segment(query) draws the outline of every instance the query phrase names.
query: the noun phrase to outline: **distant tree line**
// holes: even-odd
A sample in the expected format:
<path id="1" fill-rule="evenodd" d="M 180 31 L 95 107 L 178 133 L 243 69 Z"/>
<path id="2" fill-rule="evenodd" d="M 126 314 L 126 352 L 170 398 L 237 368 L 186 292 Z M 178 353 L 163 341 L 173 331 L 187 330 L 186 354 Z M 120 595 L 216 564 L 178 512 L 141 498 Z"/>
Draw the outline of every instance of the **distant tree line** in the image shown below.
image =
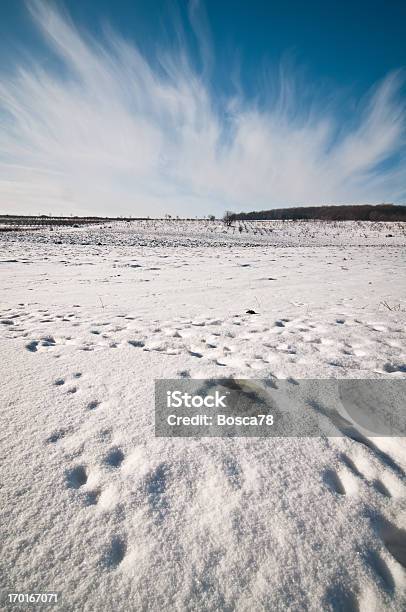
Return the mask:
<path id="1" fill-rule="evenodd" d="M 115 217 L 115 218 L 91 216 L 84 217 L 72 216 L 57 217 L 49 215 L 39 215 L 35 216 L 31 215 L 0 215 L 0 224 L 4 224 L 10 226 L 71 226 L 78 227 L 83 225 L 100 224 L 110 221 L 120 220 L 129 222 L 135 219 L 128 217 Z M 147 220 L 147 218 L 139 218 L 136 220 Z"/>
<path id="2" fill-rule="evenodd" d="M 232 214 L 232 220 L 311 220 L 344 221 L 354 220 L 358 221 L 406 221 L 406 206 L 389 204 L 382 204 L 378 205 L 333 205 L 305 207 L 298 207 L 260 211 L 256 211 L 245 213 L 228 213 L 228 220 Z"/>

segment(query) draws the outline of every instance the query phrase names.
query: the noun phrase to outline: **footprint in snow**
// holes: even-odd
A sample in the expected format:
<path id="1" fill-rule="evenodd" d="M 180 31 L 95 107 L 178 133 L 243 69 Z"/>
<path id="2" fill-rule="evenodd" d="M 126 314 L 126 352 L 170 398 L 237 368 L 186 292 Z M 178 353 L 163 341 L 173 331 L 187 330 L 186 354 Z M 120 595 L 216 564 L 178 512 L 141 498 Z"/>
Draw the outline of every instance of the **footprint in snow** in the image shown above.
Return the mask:
<path id="1" fill-rule="evenodd" d="M 339 584 L 335 585 L 333 584 L 328 589 L 325 596 L 322 608 L 324 610 L 330 610 L 336 612 L 359 612 L 359 606 L 357 598 L 352 592 L 347 591 L 343 585 Z"/>
<path id="2" fill-rule="evenodd" d="M 389 498 L 393 497 L 389 491 L 381 480 L 377 479 L 375 479 L 372 483 L 376 491 L 377 491 L 382 495 L 385 497 Z"/>
<path id="3" fill-rule="evenodd" d="M 322 478 L 325 484 L 334 492 L 340 495 L 345 495 L 346 493 L 344 486 L 335 470 L 331 469 L 328 469 L 324 471 Z"/>
<path id="4" fill-rule="evenodd" d="M 137 340 L 128 340 L 128 344 L 129 344 L 134 347 L 138 348 L 142 348 L 146 345 L 145 344 L 143 341 Z"/>
<path id="5" fill-rule="evenodd" d="M 66 472 L 66 481 L 68 488 L 78 489 L 86 484 L 88 478 L 86 470 L 82 464 L 71 469 Z"/>
<path id="6" fill-rule="evenodd" d="M 65 429 L 60 429 L 53 432 L 45 441 L 49 444 L 54 444 L 60 440 L 60 439 L 64 438 L 66 434 L 70 432 L 71 431 L 70 427 Z"/>
<path id="7" fill-rule="evenodd" d="M 38 342 L 33 340 L 27 344 L 25 348 L 29 351 L 32 352 L 37 352 L 38 348 Z"/>
<path id="8" fill-rule="evenodd" d="M 37 352 L 39 349 L 39 347 L 49 348 L 53 348 L 56 344 L 55 339 L 51 336 L 45 336 L 40 339 L 40 341 L 34 340 L 31 341 L 25 345 L 25 347 L 28 351 L 33 352 Z"/>
<path id="9" fill-rule="evenodd" d="M 406 530 L 397 526 L 384 517 L 375 515 L 373 519 L 373 525 L 385 546 L 394 559 L 402 566 L 406 569 Z"/>
<path id="10" fill-rule="evenodd" d="M 379 555 L 377 551 L 372 550 L 368 550 L 364 555 L 364 559 L 367 565 L 369 565 L 376 575 L 379 582 L 381 582 L 384 589 L 389 593 L 393 593 L 395 589 L 395 582 L 392 573 L 384 559 Z"/>
<path id="11" fill-rule="evenodd" d="M 114 448 L 109 451 L 109 452 L 106 457 L 105 457 L 103 462 L 107 465 L 114 468 L 119 468 L 121 465 L 124 459 L 124 454 L 122 450 L 118 448 Z"/>
<path id="12" fill-rule="evenodd" d="M 109 546 L 103 557 L 103 563 L 107 569 L 114 569 L 118 567 L 122 561 L 125 555 L 127 546 L 125 540 L 120 536 L 114 536 L 111 541 Z"/>
<path id="13" fill-rule="evenodd" d="M 362 468 L 356 465 L 357 464 L 344 453 L 341 456 L 341 460 L 354 476 L 355 476 L 374 488 L 378 493 L 387 498 L 392 498 L 394 494 L 396 497 L 396 492 L 401 486 L 396 480 L 394 475 L 383 472 L 382 478 L 373 478 L 371 474 L 367 475 L 363 473 Z M 393 495 L 387 485 L 382 481 L 386 479 L 390 481 L 395 491 Z M 367 466 L 364 464 L 364 471 Z"/>
<path id="14" fill-rule="evenodd" d="M 360 478 L 364 478 L 362 474 L 358 469 L 352 459 L 350 459 L 344 452 L 340 457 L 342 462 L 346 465 L 352 473 Z"/>
<path id="15" fill-rule="evenodd" d="M 101 491 L 97 489 L 98 490 L 90 491 L 86 492 L 84 496 L 84 503 L 86 506 L 90 506 L 95 505 L 97 504 L 101 493 Z"/>

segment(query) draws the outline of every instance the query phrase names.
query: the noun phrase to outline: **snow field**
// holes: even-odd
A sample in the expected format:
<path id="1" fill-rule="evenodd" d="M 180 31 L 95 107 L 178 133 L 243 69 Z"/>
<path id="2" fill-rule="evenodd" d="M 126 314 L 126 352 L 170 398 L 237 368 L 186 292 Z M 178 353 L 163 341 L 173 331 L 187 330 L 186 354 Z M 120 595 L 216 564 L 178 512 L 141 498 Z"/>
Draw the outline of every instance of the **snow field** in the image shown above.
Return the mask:
<path id="1" fill-rule="evenodd" d="M 0 236 L 0 273 L 2 293 L 0 340 L 2 487 L 2 583 L 27 591 L 40 587 L 63 591 L 63 609 L 320 610 L 400 610 L 405 606 L 406 524 L 405 485 L 406 453 L 403 438 L 367 438 L 360 434 L 335 438 L 155 439 L 153 387 L 155 378 L 187 378 L 226 377 L 262 379 L 278 386 L 278 379 L 325 378 L 379 378 L 393 380 L 406 378 L 404 250 L 399 233 L 395 246 L 385 246 L 386 236 L 374 238 L 377 246 L 360 246 L 358 226 L 336 233 L 336 243 L 321 247 L 307 235 L 299 236 L 298 223 L 284 224 L 283 248 L 270 242 L 253 247 L 238 236 L 225 247 L 206 237 L 207 233 L 177 229 L 179 241 L 171 235 L 176 222 L 161 222 L 158 245 L 148 244 L 147 231 L 131 231 L 125 223 L 109 228 L 66 229 L 59 232 L 63 244 L 54 244 L 55 232 L 43 230 Z M 295 231 L 299 245 L 292 244 Z"/>

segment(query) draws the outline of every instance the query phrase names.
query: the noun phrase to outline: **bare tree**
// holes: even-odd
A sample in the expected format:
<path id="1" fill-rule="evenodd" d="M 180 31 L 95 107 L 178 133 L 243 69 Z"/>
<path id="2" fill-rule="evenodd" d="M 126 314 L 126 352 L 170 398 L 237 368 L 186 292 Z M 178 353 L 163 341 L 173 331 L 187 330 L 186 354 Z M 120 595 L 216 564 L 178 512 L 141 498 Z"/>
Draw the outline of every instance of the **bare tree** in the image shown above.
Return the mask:
<path id="1" fill-rule="evenodd" d="M 224 213 L 223 220 L 223 221 L 227 227 L 233 226 L 232 225 L 236 219 L 236 214 L 231 211 L 227 211 Z"/>

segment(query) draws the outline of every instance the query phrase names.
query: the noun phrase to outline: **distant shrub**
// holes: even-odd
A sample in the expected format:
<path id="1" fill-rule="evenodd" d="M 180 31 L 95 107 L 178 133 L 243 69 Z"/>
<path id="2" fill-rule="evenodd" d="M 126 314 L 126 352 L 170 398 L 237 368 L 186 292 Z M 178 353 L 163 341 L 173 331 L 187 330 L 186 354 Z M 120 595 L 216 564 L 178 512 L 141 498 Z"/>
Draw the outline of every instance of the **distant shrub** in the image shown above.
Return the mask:
<path id="1" fill-rule="evenodd" d="M 228 227 L 232 226 L 232 225 L 236 219 L 237 215 L 231 211 L 227 211 L 224 213 L 223 220 L 224 224 Z"/>

